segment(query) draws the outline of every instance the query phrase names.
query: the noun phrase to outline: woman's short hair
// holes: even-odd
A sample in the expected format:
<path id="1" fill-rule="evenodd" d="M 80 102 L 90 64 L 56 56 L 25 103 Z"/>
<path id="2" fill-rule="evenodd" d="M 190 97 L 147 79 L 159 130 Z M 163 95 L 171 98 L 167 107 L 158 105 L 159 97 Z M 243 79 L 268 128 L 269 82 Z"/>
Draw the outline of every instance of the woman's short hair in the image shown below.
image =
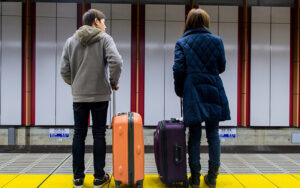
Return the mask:
<path id="1" fill-rule="evenodd" d="M 95 18 L 96 18 L 100 21 L 101 19 L 105 19 L 105 14 L 104 16 L 103 12 L 100 11 L 95 9 L 89 9 L 88 11 L 84 13 L 83 18 L 82 16 L 83 25 L 87 25 L 92 26 L 92 25 L 94 22 Z"/>
<path id="2" fill-rule="evenodd" d="M 188 30 L 200 27 L 204 27 L 208 29 L 209 29 L 210 22 L 210 18 L 207 12 L 200 8 L 196 8 L 198 9 L 191 9 L 189 13 L 188 14 L 185 24 L 184 31 L 185 33 Z"/>

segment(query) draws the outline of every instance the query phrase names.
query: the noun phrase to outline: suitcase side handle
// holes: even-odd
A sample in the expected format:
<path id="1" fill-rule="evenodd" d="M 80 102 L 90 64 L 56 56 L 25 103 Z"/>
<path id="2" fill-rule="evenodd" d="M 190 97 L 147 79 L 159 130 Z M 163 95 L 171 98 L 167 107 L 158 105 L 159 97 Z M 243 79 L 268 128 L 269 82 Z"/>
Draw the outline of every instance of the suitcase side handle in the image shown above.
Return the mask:
<path id="1" fill-rule="evenodd" d="M 183 156 L 183 147 L 176 144 L 175 143 L 173 151 L 174 153 L 174 160 L 175 164 L 178 164 L 182 162 L 184 157 Z"/>

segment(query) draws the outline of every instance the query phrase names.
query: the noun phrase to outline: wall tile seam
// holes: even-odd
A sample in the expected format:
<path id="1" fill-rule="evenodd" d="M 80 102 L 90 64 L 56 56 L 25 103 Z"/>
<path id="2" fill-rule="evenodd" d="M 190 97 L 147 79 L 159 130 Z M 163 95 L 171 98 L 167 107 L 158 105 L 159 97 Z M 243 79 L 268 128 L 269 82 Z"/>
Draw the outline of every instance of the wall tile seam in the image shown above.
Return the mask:
<path id="1" fill-rule="evenodd" d="M 21 18 L 23 17 L 19 15 L 0 15 L 1 16 L 3 17 L 1 18 L 6 17 L 17 17 Z"/>
<path id="2" fill-rule="evenodd" d="M 2 14 L 0 16 L 17 16 L 22 17 L 22 14 Z M 22 11 L 20 12 L 22 13 Z"/>
<path id="3" fill-rule="evenodd" d="M 233 22 L 229 21 L 224 21 L 220 22 L 210 22 L 212 23 L 216 23 L 223 24 L 224 23 L 237 24 L 240 22 L 236 21 L 231 21 Z"/>
<path id="4" fill-rule="evenodd" d="M 251 22 L 251 24 L 290 24 L 290 22 L 279 22 L 281 23 L 277 22 L 279 23 L 273 22 Z"/>
<path id="5" fill-rule="evenodd" d="M 161 21 L 165 22 L 163 21 L 172 22 L 186 22 L 183 20 L 171 20 L 157 19 L 145 19 L 145 21 Z"/>
<path id="6" fill-rule="evenodd" d="M 65 16 L 67 17 L 60 16 L 54 17 L 56 16 L 52 17 L 54 16 L 36 16 L 36 18 L 59 18 L 72 19 L 77 19 L 77 17 L 69 17 Z"/>
<path id="7" fill-rule="evenodd" d="M 111 21 L 133 21 L 130 19 L 108 19 Z"/>

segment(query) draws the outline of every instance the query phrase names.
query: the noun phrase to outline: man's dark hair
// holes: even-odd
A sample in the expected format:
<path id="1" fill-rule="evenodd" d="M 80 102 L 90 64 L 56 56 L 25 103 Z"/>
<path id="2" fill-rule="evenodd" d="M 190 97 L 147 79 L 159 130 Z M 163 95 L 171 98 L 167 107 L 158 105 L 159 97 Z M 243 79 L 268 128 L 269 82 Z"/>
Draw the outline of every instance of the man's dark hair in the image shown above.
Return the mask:
<path id="1" fill-rule="evenodd" d="M 105 14 L 104 16 L 103 12 L 100 11 L 95 9 L 91 9 L 89 10 L 85 13 L 84 14 L 82 18 L 83 24 L 83 25 L 87 25 L 92 26 L 92 25 L 94 22 L 95 18 L 96 18 L 100 21 L 101 19 L 105 19 Z"/>

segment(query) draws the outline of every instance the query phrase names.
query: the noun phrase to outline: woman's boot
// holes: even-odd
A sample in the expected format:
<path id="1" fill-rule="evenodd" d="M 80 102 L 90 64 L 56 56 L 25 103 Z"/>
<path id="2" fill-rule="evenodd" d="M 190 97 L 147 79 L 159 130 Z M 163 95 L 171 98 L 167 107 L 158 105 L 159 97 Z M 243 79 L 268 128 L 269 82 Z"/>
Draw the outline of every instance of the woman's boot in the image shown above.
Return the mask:
<path id="1" fill-rule="evenodd" d="M 206 174 L 204 178 L 205 182 L 209 187 L 210 188 L 215 188 L 216 186 L 216 180 L 219 173 L 219 166 L 211 166 L 210 164 L 209 169 L 207 176 Z"/>
<path id="2" fill-rule="evenodd" d="M 189 179 L 189 185 L 193 188 L 199 188 L 200 182 L 200 171 L 201 167 L 197 167 L 196 169 L 191 169 L 191 177 Z"/>

